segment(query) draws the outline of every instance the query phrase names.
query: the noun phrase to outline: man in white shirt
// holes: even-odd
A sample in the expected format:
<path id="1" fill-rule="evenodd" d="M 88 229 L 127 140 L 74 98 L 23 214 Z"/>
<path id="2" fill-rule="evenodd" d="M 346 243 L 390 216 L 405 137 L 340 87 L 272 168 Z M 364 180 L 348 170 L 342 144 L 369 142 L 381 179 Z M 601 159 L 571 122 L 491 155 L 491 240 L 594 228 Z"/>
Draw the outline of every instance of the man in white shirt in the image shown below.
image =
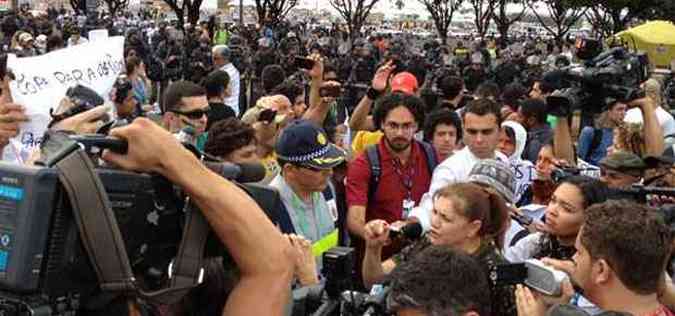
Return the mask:
<path id="1" fill-rule="evenodd" d="M 484 159 L 495 159 L 502 162 L 507 163 L 509 158 L 496 150 L 499 140 L 501 119 L 500 114 L 501 109 L 500 105 L 490 99 L 479 99 L 471 102 L 467 105 L 462 115 L 464 124 L 463 129 L 463 139 L 466 147 L 442 162 L 434 171 L 429 191 L 423 196 L 419 206 L 413 209 L 410 216 L 417 219 L 426 232 L 430 227 L 430 216 L 433 206 L 433 196 L 436 191 L 452 183 L 468 181 L 470 172 L 476 163 Z"/>
<path id="2" fill-rule="evenodd" d="M 231 51 L 227 45 L 215 45 L 212 50 L 212 57 L 214 68 L 222 70 L 228 73 L 230 80 L 229 88 L 230 96 L 225 99 L 224 103 L 232 108 L 238 117 L 239 113 L 240 80 L 240 73 L 231 62 Z"/>

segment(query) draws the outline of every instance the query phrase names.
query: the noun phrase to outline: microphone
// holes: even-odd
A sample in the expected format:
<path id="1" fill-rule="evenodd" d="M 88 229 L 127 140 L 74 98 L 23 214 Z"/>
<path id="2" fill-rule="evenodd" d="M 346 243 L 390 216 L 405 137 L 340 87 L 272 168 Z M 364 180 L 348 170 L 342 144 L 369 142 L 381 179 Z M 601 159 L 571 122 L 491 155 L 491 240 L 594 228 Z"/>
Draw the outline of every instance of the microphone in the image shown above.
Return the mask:
<path id="1" fill-rule="evenodd" d="M 238 164 L 227 162 L 221 162 L 203 161 L 203 164 L 212 171 L 226 179 L 236 181 L 242 183 L 250 183 L 262 181 L 265 177 L 266 173 L 265 167 L 261 164 L 248 163 L 242 164 Z"/>
<path id="2" fill-rule="evenodd" d="M 386 307 L 385 302 L 391 290 L 391 286 L 381 286 L 379 289 L 374 286 L 372 290 L 370 295 L 366 298 L 365 302 L 365 306 L 369 307 L 363 315 L 366 316 L 380 315 Z"/>
<path id="3" fill-rule="evenodd" d="M 190 124 L 188 124 L 188 125 L 179 131 L 179 133 L 175 134 L 176 138 L 182 143 L 194 144 L 196 140 L 195 133 L 195 127 Z"/>
<path id="4" fill-rule="evenodd" d="M 409 240 L 415 240 L 421 237 L 423 231 L 422 227 L 420 223 L 414 222 L 415 223 L 410 223 L 400 228 L 390 228 L 389 233 L 389 239 L 403 238 Z"/>

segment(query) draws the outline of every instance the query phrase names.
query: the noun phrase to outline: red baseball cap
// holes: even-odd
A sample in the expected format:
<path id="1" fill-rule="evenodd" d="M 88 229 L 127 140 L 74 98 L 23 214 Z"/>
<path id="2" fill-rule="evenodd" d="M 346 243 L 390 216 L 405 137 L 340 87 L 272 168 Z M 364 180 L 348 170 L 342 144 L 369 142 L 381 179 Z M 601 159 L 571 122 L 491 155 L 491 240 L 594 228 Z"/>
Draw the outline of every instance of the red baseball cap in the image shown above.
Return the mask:
<path id="1" fill-rule="evenodd" d="M 411 95 L 415 94 L 418 88 L 419 88 L 417 79 L 414 75 L 408 72 L 401 72 L 393 77 L 391 84 L 391 92 L 401 92 L 406 94 Z"/>

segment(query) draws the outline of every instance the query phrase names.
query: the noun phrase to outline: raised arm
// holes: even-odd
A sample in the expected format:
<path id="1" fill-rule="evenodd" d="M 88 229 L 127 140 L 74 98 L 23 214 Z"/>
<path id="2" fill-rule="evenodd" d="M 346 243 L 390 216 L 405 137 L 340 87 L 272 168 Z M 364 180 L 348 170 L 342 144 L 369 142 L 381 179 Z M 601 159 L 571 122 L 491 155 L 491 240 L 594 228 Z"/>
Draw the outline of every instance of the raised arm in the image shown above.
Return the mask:
<path id="1" fill-rule="evenodd" d="M 130 125 L 110 131 L 112 136 L 127 140 L 128 144 L 128 154 L 122 155 L 108 151 L 103 154 L 104 159 L 125 169 L 146 172 L 155 172 L 163 175 L 186 191 L 203 213 L 214 231 L 227 248 L 241 271 L 241 279 L 229 297 L 222 315 L 281 315 L 284 306 L 288 301 L 293 268 L 291 258 L 290 244 L 280 233 L 255 202 L 243 191 L 235 185 L 207 169 L 189 152 L 180 145 L 172 135 L 147 119 L 139 118 Z"/>

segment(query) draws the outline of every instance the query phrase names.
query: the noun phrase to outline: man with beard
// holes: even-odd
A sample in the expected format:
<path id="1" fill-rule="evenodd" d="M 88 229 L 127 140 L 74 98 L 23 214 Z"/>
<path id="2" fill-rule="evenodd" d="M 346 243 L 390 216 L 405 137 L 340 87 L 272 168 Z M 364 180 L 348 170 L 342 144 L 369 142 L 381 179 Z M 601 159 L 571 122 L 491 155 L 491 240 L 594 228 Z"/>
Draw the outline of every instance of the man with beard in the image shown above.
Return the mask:
<path id="1" fill-rule="evenodd" d="M 433 166 L 429 167 L 428 144 L 417 141 L 413 138 L 424 118 L 423 104 L 420 98 L 400 93 L 395 93 L 382 98 L 375 110 L 373 119 L 377 129 L 382 131 L 384 136 L 376 146 L 379 157 L 380 176 L 376 186 L 373 182 L 371 161 L 366 150 L 350 163 L 346 181 L 346 190 L 348 209 L 347 225 L 350 232 L 357 240 L 357 253 L 362 254 L 365 223 L 375 219 L 382 219 L 395 225 L 402 225 L 412 207 L 418 203 L 430 184 Z M 391 256 L 398 247 L 385 247 L 383 254 L 383 260 Z M 358 255 L 357 264 L 362 261 Z M 431 155 L 435 154 L 431 149 Z"/>

